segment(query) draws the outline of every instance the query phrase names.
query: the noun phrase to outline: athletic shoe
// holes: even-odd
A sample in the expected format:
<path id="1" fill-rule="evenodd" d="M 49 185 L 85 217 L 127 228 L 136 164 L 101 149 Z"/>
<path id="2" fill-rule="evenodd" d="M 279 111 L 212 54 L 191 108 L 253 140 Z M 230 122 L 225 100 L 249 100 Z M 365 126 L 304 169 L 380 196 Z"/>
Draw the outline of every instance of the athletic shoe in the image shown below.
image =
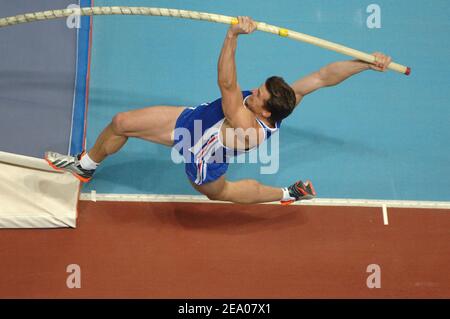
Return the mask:
<path id="1" fill-rule="evenodd" d="M 287 188 L 290 196 L 290 199 L 282 201 L 281 202 L 282 205 L 287 205 L 291 204 L 296 201 L 302 200 L 306 200 L 311 199 L 316 196 L 316 193 L 313 186 L 311 181 L 307 180 L 304 184 L 301 180 L 292 185 Z"/>
<path id="2" fill-rule="evenodd" d="M 51 167 L 57 170 L 61 170 L 69 172 L 73 174 L 76 178 L 85 183 L 89 181 L 92 177 L 95 171 L 96 170 L 87 170 L 82 168 L 79 162 L 82 156 L 85 152 L 83 152 L 74 157 L 75 156 L 64 155 L 54 152 L 45 152 L 45 159 Z"/>

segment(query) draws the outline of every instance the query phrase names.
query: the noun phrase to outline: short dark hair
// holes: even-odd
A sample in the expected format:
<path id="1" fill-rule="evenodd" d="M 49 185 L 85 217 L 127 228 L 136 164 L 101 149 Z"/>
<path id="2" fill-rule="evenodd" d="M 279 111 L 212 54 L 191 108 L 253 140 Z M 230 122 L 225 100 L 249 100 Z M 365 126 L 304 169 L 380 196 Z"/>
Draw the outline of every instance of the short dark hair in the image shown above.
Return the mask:
<path id="1" fill-rule="evenodd" d="M 282 120 L 291 114 L 294 109 L 296 105 L 296 98 L 295 93 L 291 86 L 285 82 L 283 78 L 276 76 L 272 76 L 267 79 L 265 83 L 267 89 L 270 94 L 270 98 L 266 102 L 266 108 L 271 114 L 270 120 L 275 124 L 277 122 Z"/>

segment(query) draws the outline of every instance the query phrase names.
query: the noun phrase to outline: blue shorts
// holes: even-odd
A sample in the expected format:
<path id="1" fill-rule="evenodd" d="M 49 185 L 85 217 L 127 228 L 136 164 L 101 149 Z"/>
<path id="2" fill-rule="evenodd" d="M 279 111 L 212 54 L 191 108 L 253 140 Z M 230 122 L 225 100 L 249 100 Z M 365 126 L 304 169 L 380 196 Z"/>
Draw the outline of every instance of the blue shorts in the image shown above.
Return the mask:
<path id="1" fill-rule="evenodd" d="M 190 181 L 197 185 L 200 185 L 212 182 L 217 180 L 226 173 L 229 164 L 225 161 L 215 162 L 196 162 L 193 152 L 185 151 L 194 144 L 194 133 L 192 128 L 192 124 L 195 108 L 186 108 L 180 115 L 176 121 L 175 130 L 182 128 L 188 130 L 193 138 L 190 139 L 177 137 L 176 132 L 174 138 L 174 149 L 176 145 L 177 151 L 183 156 L 185 165 L 185 171 Z"/>

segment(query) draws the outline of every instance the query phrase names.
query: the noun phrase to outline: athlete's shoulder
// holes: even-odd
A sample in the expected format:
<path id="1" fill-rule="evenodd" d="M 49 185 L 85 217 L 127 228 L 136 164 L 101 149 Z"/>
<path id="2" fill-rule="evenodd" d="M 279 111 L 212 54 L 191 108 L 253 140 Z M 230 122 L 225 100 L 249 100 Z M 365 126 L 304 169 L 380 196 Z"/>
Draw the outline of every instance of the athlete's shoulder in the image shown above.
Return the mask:
<path id="1" fill-rule="evenodd" d="M 241 92 L 241 93 L 243 96 L 244 99 L 245 97 L 250 95 L 253 93 L 249 90 L 244 90 L 242 91 Z M 224 97 L 220 96 L 222 97 L 217 98 L 217 100 L 220 100 Z"/>
<path id="2" fill-rule="evenodd" d="M 242 90 L 242 94 L 244 98 L 252 94 L 252 92 L 248 90 L 244 90 L 243 92 Z"/>

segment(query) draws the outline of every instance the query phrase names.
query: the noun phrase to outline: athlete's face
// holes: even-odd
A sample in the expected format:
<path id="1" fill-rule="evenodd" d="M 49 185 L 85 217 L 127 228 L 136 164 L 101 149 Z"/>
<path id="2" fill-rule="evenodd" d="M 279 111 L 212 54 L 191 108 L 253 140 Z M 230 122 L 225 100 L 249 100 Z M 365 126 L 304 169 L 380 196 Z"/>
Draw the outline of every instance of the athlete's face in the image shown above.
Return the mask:
<path id="1" fill-rule="evenodd" d="M 252 90 L 252 94 L 247 100 L 247 108 L 257 115 L 263 116 L 267 118 L 269 118 L 271 114 L 266 108 L 265 106 L 267 101 L 270 97 L 270 94 L 267 89 L 264 83 L 261 86 L 257 88 Z"/>

